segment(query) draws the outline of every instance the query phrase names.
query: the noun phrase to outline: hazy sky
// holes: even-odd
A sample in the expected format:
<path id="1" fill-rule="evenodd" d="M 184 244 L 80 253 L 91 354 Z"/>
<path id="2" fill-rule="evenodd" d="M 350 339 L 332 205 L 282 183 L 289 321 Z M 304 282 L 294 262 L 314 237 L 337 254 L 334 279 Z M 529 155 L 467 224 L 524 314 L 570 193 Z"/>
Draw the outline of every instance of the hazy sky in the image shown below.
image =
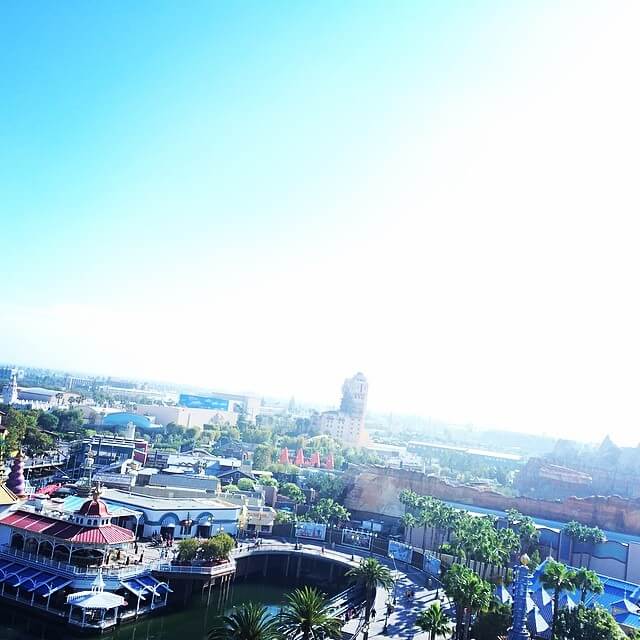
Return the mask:
<path id="1" fill-rule="evenodd" d="M 620 441 L 640 441 L 639 364 L 639 296 L 640 4 L 636 0 L 484 2 L 342 2 L 41 2 L 17 0 L 0 6 L 0 253 L 3 268 L 0 319 L 0 360 L 168 380 L 336 403 L 343 378 L 361 369 L 369 377 L 371 409 L 418 413 L 455 421 L 592 438 L 611 432 Z"/>

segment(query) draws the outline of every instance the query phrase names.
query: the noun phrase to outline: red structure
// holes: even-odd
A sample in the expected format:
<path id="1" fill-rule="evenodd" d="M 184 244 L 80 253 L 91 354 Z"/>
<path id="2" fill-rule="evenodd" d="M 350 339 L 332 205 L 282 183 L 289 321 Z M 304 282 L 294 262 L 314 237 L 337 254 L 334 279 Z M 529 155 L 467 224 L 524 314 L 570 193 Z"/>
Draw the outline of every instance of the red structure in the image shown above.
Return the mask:
<path id="1" fill-rule="evenodd" d="M 320 454 L 316 450 L 311 456 L 309 460 L 309 465 L 315 467 L 319 467 L 321 463 L 320 458 Z"/>
<path id="2" fill-rule="evenodd" d="M 323 466 L 321 462 L 320 453 L 316 451 L 312 453 L 308 459 L 305 459 L 303 449 L 299 448 L 296 453 L 294 461 L 295 466 L 300 467 L 314 467 L 319 468 L 322 466 L 328 470 L 333 470 L 335 465 L 333 455 L 329 453 Z M 288 448 L 283 448 L 280 453 L 279 460 L 279 464 L 291 464 L 291 460 Z"/>

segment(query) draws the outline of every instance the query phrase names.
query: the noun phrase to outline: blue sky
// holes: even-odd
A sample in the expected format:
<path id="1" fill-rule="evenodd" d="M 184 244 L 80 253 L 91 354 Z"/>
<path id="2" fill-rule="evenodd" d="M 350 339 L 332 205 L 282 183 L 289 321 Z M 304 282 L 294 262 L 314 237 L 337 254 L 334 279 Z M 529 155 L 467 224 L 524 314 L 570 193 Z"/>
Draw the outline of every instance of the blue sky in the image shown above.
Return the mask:
<path id="1" fill-rule="evenodd" d="M 6 2 L 0 9 L 0 205 L 4 291 L 0 333 L 0 360 L 177 381 L 335 402 L 342 379 L 360 369 L 369 375 L 373 408 L 511 428 L 596 437 L 609 430 L 623 437 L 640 419 L 636 401 L 639 312 L 635 303 L 638 126 L 639 96 L 633 79 L 640 53 L 633 27 L 639 16 L 635 2 L 265 2 L 221 3 L 191 2 Z"/>

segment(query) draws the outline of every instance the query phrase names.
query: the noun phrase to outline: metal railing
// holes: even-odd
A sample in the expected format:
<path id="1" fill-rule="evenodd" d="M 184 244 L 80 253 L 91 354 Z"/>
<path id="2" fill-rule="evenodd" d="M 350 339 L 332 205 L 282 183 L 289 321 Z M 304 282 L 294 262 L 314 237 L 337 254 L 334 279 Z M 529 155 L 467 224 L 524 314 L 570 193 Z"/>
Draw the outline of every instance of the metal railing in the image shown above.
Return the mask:
<path id="1" fill-rule="evenodd" d="M 292 553 L 310 554 L 319 557 L 328 557 L 342 562 L 348 564 L 356 564 L 355 560 L 351 560 L 347 553 L 332 550 L 314 545 L 287 543 L 276 544 L 272 543 L 258 545 L 254 544 L 240 545 L 231 552 L 234 557 L 243 557 L 246 555 L 250 555 L 254 552 L 273 552 Z M 353 557 L 359 560 L 359 555 Z"/>
<path id="2" fill-rule="evenodd" d="M 183 565 L 164 563 L 166 564 L 158 564 L 153 570 L 163 573 L 177 573 L 194 574 L 215 576 L 220 575 L 225 575 L 229 573 L 235 572 L 235 561 L 231 560 L 222 564 L 209 566 L 199 565 Z"/>
<path id="3" fill-rule="evenodd" d="M 0 556 L 18 559 L 30 565 L 40 567 L 46 567 L 57 570 L 57 572 L 79 577 L 86 576 L 95 576 L 98 572 L 99 567 L 81 567 L 71 564 L 50 559 L 44 556 L 32 553 L 28 553 L 8 546 L 0 547 Z M 117 578 L 133 576 L 146 571 L 152 570 L 159 562 L 153 562 L 138 565 L 134 565 L 119 567 L 101 567 L 103 576 L 117 577 Z"/>

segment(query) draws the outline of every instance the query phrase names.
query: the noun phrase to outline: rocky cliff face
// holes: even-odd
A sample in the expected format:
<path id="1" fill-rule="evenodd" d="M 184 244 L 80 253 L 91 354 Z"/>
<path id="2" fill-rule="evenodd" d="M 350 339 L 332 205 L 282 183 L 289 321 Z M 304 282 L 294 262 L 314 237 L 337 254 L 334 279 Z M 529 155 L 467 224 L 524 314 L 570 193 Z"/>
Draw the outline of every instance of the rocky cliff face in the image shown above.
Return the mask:
<path id="1" fill-rule="evenodd" d="M 421 495 L 430 495 L 443 500 L 491 509 L 504 510 L 514 508 L 529 516 L 566 522 L 572 520 L 577 520 L 585 524 L 623 533 L 640 534 L 640 499 L 625 499 L 618 496 L 592 496 L 583 498 L 571 497 L 555 501 L 521 497 L 512 498 L 493 491 L 455 484 L 414 471 L 368 467 L 354 472 L 354 481 L 346 499 L 346 507 L 353 511 L 359 510 L 399 517 L 404 513 L 404 508 L 397 498 L 401 490 L 410 489 Z"/>

